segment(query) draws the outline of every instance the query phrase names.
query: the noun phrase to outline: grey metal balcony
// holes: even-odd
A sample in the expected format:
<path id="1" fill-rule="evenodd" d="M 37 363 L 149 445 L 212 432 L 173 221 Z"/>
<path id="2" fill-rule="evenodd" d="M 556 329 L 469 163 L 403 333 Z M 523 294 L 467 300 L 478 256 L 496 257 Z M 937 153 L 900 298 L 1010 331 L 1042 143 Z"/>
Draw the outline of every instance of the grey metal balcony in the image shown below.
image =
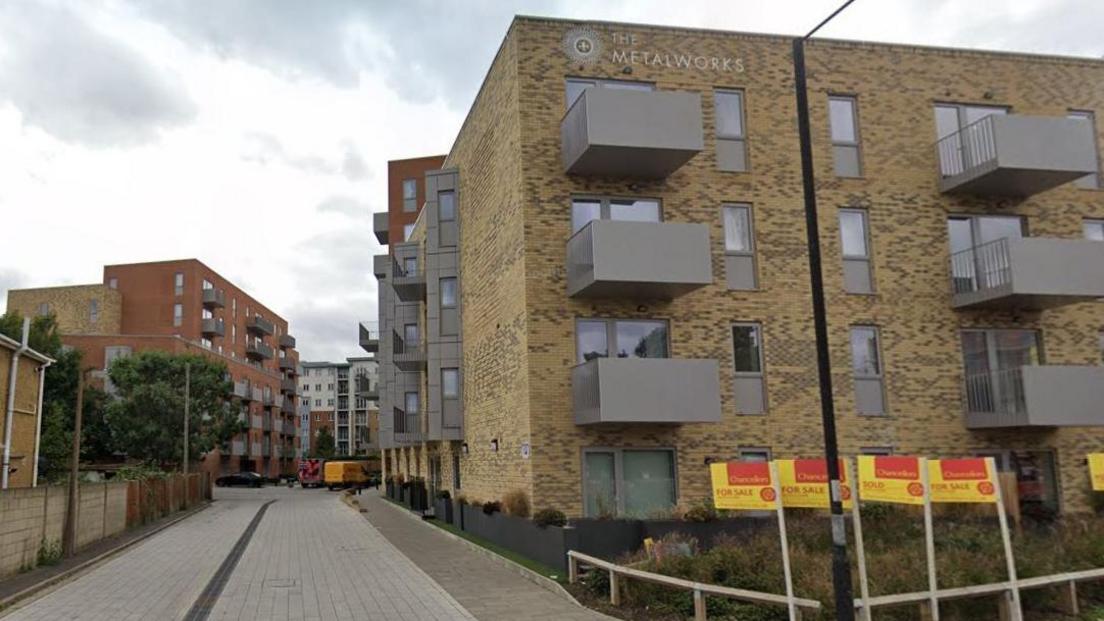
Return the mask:
<path id="1" fill-rule="evenodd" d="M 209 338 L 216 337 L 221 337 L 225 335 L 225 330 L 224 321 L 219 318 L 205 318 L 201 320 L 201 332 L 204 336 Z"/>
<path id="2" fill-rule="evenodd" d="M 671 424 L 720 422 L 720 393 L 717 361 L 701 359 L 639 358 L 596 358 L 572 368 L 572 386 L 575 424 L 582 425 L 605 423 L 662 423 Z"/>
<path id="3" fill-rule="evenodd" d="M 390 275 L 391 265 L 392 258 L 389 254 L 373 255 L 373 273 L 377 279 L 385 278 Z"/>
<path id="4" fill-rule="evenodd" d="M 420 260 L 414 269 L 406 269 L 392 258 L 392 286 L 399 300 L 406 302 L 419 301 L 424 299 L 426 294 L 426 284 L 425 275 Z"/>
<path id="5" fill-rule="evenodd" d="M 297 384 L 296 380 L 292 379 L 281 379 L 280 389 L 282 393 L 286 394 L 295 395 L 297 388 Z"/>
<path id="6" fill-rule="evenodd" d="M 567 294 L 572 297 L 588 298 L 607 297 L 618 298 L 671 299 L 711 283 L 713 279 L 708 228 L 705 224 L 593 220 L 570 237 L 567 246 Z"/>
<path id="7" fill-rule="evenodd" d="M 389 214 L 386 212 L 373 213 L 373 231 L 379 243 L 385 245 L 389 245 Z"/>
<path id="8" fill-rule="evenodd" d="M 289 371 L 294 372 L 296 368 L 296 364 L 294 360 L 289 357 L 283 356 L 285 357 L 278 357 L 278 366 L 280 370 Z"/>
<path id="9" fill-rule="evenodd" d="M 292 349 L 296 347 L 296 338 L 288 334 L 282 334 L 279 338 L 278 344 L 280 348 L 287 349 Z"/>
<path id="10" fill-rule="evenodd" d="M 284 414 L 295 414 L 295 410 L 294 403 L 291 399 L 286 398 L 282 401 L 281 410 Z"/>
<path id="11" fill-rule="evenodd" d="M 256 457 L 261 455 L 261 442 L 250 442 L 250 456 Z"/>
<path id="12" fill-rule="evenodd" d="M 246 401 L 252 400 L 253 394 L 251 384 L 246 380 L 243 380 L 234 382 L 233 394 L 234 396 Z"/>
<path id="13" fill-rule="evenodd" d="M 256 429 L 262 429 L 262 416 L 258 415 L 252 415 L 251 420 L 251 428 Z"/>
<path id="14" fill-rule="evenodd" d="M 275 396 L 270 389 L 264 389 L 262 392 L 262 403 L 264 407 L 273 407 L 278 405 L 277 400 Z"/>
<path id="15" fill-rule="evenodd" d="M 1022 427 L 1104 426 L 1104 366 L 1039 365 L 997 370 L 965 377 L 965 425 L 971 429 Z"/>
<path id="16" fill-rule="evenodd" d="M 274 334 L 275 328 L 274 323 L 257 315 L 253 315 L 246 319 L 246 329 L 251 332 L 263 335 L 270 336 Z"/>
<path id="17" fill-rule="evenodd" d="M 1104 297 L 1104 242 L 1076 239 L 1023 238 L 1019 239 L 1003 238 L 951 255 L 952 306 L 956 308 L 1017 308 L 1035 310 L 1050 308 Z"/>
<path id="18" fill-rule="evenodd" d="M 1053 188 L 1096 171 L 1096 151 L 1093 128 L 1087 119 L 1020 115 L 989 115 L 936 142 L 940 176 L 939 183 L 941 192 L 970 194 L 1025 197 Z"/>
<path id="19" fill-rule="evenodd" d="M 700 94 L 687 92 L 623 90 L 619 89 L 589 88 L 578 97 L 566 114 L 561 124 L 561 159 L 565 173 L 580 175 L 664 179 L 702 150 L 704 145 Z"/>
<path id="20" fill-rule="evenodd" d="M 362 376 L 358 376 L 354 381 L 355 396 L 371 400 L 378 400 L 378 388 L 371 383 L 368 377 Z"/>
<path id="21" fill-rule="evenodd" d="M 394 333 L 393 338 L 393 352 L 392 363 L 402 371 L 415 372 L 425 368 L 426 364 L 426 353 L 419 343 L 406 343 L 398 333 Z"/>
<path id="22" fill-rule="evenodd" d="M 225 295 L 223 290 L 211 288 L 202 290 L 202 305 L 207 308 L 211 309 L 216 308 L 223 308 L 225 305 Z"/>
<path id="23" fill-rule="evenodd" d="M 419 443 L 424 439 L 424 435 L 421 425 L 421 417 L 419 413 L 408 413 L 397 407 L 393 409 L 393 433 L 394 439 L 397 444 L 408 444 Z"/>
<path id="24" fill-rule="evenodd" d="M 263 360 L 272 359 L 274 356 L 273 348 L 262 342 L 247 342 L 245 351 L 247 358 L 255 360 Z"/>
<path id="25" fill-rule="evenodd" d="M 378 331 L 376 337 L 373 337 L 371 331 L 365 324 L 361 323 L 359 326 L 359 344 L 367 353 L 377 353 L 379 349 Z"/>

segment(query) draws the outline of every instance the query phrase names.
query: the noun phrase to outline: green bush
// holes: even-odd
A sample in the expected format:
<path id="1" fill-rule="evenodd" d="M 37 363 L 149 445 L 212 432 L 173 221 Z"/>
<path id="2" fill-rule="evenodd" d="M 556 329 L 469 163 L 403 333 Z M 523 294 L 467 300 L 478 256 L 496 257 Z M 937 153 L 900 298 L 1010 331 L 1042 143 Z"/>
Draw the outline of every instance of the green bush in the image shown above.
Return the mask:
<path id="1" fill-rule="evenodd" d="M 51 541 L 43 539 L 40 544 L 37 554 L 37 565 L 41 566 L 46 565 L 46 566 L 55 565 L 61 560 L 63 551 L 61 542 L 57 540 Z"/>
<path id="2" fill-rule="evenodd" d="M 546 508 L 537 511 L 534 515 L 532 519 L 535 524 L 540 527 L 554 526 L 561 527 L 565 526 L 567 522 L 565 514 L 559 510 L 550 508 Z"/>

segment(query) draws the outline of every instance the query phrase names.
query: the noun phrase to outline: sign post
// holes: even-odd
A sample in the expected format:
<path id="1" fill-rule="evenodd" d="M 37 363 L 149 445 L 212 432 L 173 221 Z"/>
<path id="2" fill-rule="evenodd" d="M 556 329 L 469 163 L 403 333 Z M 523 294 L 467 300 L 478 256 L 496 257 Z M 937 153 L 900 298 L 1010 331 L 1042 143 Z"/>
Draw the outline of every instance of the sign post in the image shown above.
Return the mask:
<path id="1" fill-rule="evenodd" d="M 917 458 L 923 489 L 923 502 L 925 533 L 925 539 L 928 573 L 928 581 L 930 596 L 931 621 L 939 621 L 939 603 L 936 593 L 938 589 L 937 583 L 932 517 L 930 485 L 930 475 L 926 458 Z"/>
<path id="2" fill-rule="evenodd" d="M 863 602 L 862 611 L 862 621 L 872 621 L 872 612 L 869 603 L 869 586 L 862 529 L 860 505 L 861 501 L 857 487 L 852 497 L 851 507 L 858 569 L 860 584 L 860 595 Z M 854 468 L 851 460 L 845 460 L 845 474 L 846 480 L 854 481 Z"/>
<path id="3" fill-rule="evenodd" d="M 710 463 L 710 471 L 713 490 L 714 506 L 719 509 L 760 511 L 771 510 L 776 511 L 780 532 L 780 537 L 787 602 L 790 621 L 798 620 L 790 564 L 782 498 L 777 464 L 773 461 L 769 463 L 759 462 Z"/>
<path id="4" fill-rule="evenodd" d="M 988 470 L 992 477 L 991 481 L 995 490 L 995 497 L 1006 559 L 1008 575 L 1011 586 L 1012 604 L 1012 621 L 1022 621 L 1023 617 L 1017 576 L 1012 545 L 1009 532 L 1005 507 L 994 458 L 990 457 L 985 459 Z"/>

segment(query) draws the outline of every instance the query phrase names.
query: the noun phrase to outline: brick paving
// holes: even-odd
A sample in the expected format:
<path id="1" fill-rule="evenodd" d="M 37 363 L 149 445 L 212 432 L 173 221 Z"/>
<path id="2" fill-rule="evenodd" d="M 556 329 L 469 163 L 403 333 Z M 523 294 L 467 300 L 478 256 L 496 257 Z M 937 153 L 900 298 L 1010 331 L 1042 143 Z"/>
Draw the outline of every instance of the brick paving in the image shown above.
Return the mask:
<path id="1" fill-rule="evenodd" d="M 363 516 L 390 542 L 423 570 L 480 621 L 515 621 L 519 619 L 530 621 L 590 621 L 609 620 L 609 617 L 582 607 L 530 581 L 499 563 L 485 557 L 431 525 L 422 523 L 402 514 L 405 510 L 387 502 L 373 491 L 359 496 L 361 506 L 368 510 Z"/>

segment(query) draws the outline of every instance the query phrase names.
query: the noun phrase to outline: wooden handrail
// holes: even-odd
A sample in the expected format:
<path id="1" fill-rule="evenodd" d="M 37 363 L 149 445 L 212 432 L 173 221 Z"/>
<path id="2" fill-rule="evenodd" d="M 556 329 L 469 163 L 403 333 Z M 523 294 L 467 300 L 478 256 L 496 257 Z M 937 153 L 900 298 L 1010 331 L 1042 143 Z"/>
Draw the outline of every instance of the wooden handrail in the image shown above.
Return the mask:
<path id="1" fill-rule="evenodd" d="M 701 583 L 623 566 L 572 550 L 568 554 L 569 582 L 574 583 L 578 577 L 578 564 L 583 563 L 610 572 L 611 603 L 617 606 L 620 602 L 619 583 L 618 577 L 624 577 L 694 592 L 695 614 L 695 621 L 702 621 L 706 619 L 704 595 L 713 595 L 751 603 L 784 606 L 788 605 L 787 598 L 783 595 L 753 591 L 718 585 Z M 795 605 L 800 609 L 811 612 L 817 612 L 822 607 L 819 601 L 803 598 L 794 598 Z"/>

